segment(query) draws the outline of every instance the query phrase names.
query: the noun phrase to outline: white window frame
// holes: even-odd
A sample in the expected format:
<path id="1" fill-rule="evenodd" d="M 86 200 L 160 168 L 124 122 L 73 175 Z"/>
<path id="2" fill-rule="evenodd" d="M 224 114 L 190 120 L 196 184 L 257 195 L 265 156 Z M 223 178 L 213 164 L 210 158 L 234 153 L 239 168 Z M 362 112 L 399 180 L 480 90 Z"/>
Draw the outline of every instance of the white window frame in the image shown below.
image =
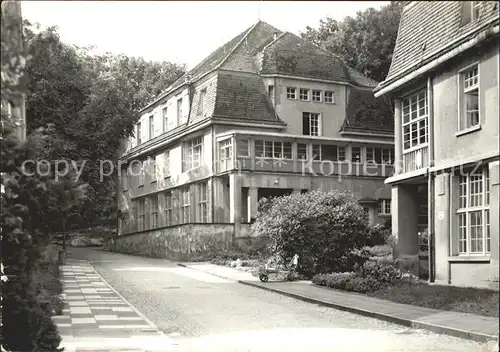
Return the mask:
<path id="1" fill-rule="evenodd" d="M 162 109 L 162 113 L 163 127 L 163 131 L 164 133 L 168 131 L 168 107 L 166 106 L 165 105 Z"/>
<path id="2" fill-rule="evenodd" d="M 324 97 L 323 101 L 326 103 L 331 104 L 335 104 L 335 92 L 333 91 L 324 91 Z"/>
<path id="3" fill-rule="evenodd" d="M 203 116 L 204 112 L 205 105 L 205 101 L 207 90 L 208 89 L 204 88 L 200 90 L 199 99 L 198 110 L 197 114 Z"/>
<path id="4" fill-rule="evenodd" d="M 164 178 L 169 178 L 171 174 L 170 171 L 170 150 L 168 150 L 164 152 Z"/>
<path id="5" fill-rule="evenodd" d="M 150 197 L 150 229 L 154 229 L 158 227 L 159 225 L 158 221 L 159 219 L 158 215 L 159 211 L 159 208 L 158 195 L 156 194 Z"/>
<path id="6" fill-rule="evenodd" d="M 182 107 L 183 102 L 183 98 L 179 98 L 178 100 L 177 98 L 177 126 L 180 126 L 182 122 L 183 114 L 183 105 Z"/>
<path id="7" fill-rule="evenodd" d="M 480 16 L 481 1 L 471 1 L 471 20 L 473 21 L 477 20 Z M 477 10 L 477 14 L 476 12 Z"/>
<path id="8" fill-rule="evenodd" d="M 322 103 L 322 97 L 323 95 L 321 90 L 317 90 L 313 89 L 311 93 L 311 101 L 316 102 Z M 316 96 L 315 94 L 316 92 Z"/>
<path id="9" fill-rule="evenodd" d="M 478 61 L 470 65 L 469 65 L 458 71 L 458 82 L 459 96 L 458 101 L 459 105 L 458 112 L 459 110 L 458 119 L 458 133 L 479 129 L 481 125 L 480 93 L 480 66 Z M 477 92 L 478 105 L 477 114 L 477 123 L 474 124 L 470 123 L 466 104 L 467 104 L 466 96 L 475 91 Z M 477 76 L 473 76 L 466 80 L 466 74 L 474 70 L 477 69 Z M 469 79 L 473 81 L 471 86 L 465 87 L 466 83 Z M 470 110 L 471 113 L 476 110 Z"/>
<path id="10" fill-rule="evenodd" d="M 310 99 L 310 89 L 304 88 L 299 88 L 299 100 L 304 101 L 309 101 Z"/>
<path id="11" fill-rule="evenodd" d="M 141 161 L 139 163 L 139 168 L 138 183 L 138 187 L 140 187 L 144 186 L 145 178 L 145 170 L 144 163 L 145 162 Z"/>
<path id="12" fill-rule="evenodd" d="M 144 231 L 146 226 L 145 227 L 146 211 L 146 199 L 144 198 L 140 198 L 142 199 L 138 199 L 138 231 Z"/>
<path id="13" fill-rule="evenodd" d="M 255 153 L 257 158 L 275 159 L 292 160 L 293 156 L 293 146 L 292 142 L 288 141 L 259 140 L 255 140 Z M 262 152 L 259 156 L 258 149 L 262 149 Z M 287 152 L 285 156 L 285 148 Z"/>
<path id="14" fill-rule="evenodd" d="M 310 158 L 310 154 L 309 145 L 306 143 L 297 143 L 297 159 L 300 160 L 309 160 Z M 305 147 L 305 154 L 301 152 L 301 146 L 304 147 Z M 301 154 L 305 156 L 305 158 L 301 158 Z M 302 151 L 304 150 L 303 148 Z"/>
<path id="15" fill-rule="evenodd" d="M 151 183 L 156 182 L 157 182 L 156 157 L 154 156 L 148 158 L 149 160 L 148 159 L 149 172 L 151 180 L 150 181 Z"/>
<path id="16" fill-rule="evenodd" d="M 341 146 L 332 144 L 313 144 L 312 146 L 313 158 L 314 161 L 324 161 L 341 162 L 346 161 L 346 150 L 345 146 Z M 324 157 L 323 148 L 326 147 L 336 147 L 336 160 L 331 160 L 323 159 Z"/>
<path id="17" fill-rule="evenodd" d="M 198 203 L 198 210 L 199 222 L 203 223 L 207 223 L 208 221 L 208 182 L 202 182 L 197 185 L 197 189 L 198 193 L 197 195 Z"/>
<path id="18" fill-rule="evenodd" d="M 275 103 L 275 86 L 273 85 L 268 85 L 267 91 L 268 97 L 271 101 L 274 107 Z"/>
<path id="19" fill-rule="evenodd" d="M 403 153 L 407 153 L 428 146 L 428 113 L 429 105 L 428 101 L 427 88 L 423 88 L 408 95 L 401 100 L 402 124 L 401 128 L 403 139 L 402 141 Z M 409 148 L 405 145 L 407 141 L 405 132 L 405 128 L 409 128 Z M 416 131 L 416 143 L 413 142 L 412 133 Z M 424 105 L 421 107 L 421 94 L 424 94 Z M 416 110 L 413 109 L 413 104 L 416 99 Z M 422 134 L 422 127 L 420 126 L 423 121 L 424 127 L 424 131 Z M 408 108 L 408 114 L 405 114 L 406 105 Z M 416 117 L 412 118 L 413 112 L 416 112 Z M 419 142 L 423 136 L 424 142 Z M 408 116 L 408 119 L 405 123 L 405 117 Z M 424 111 L 422 115 L 421 112 L 422 108 Z M 407 106 L 404 102 L 408 101 Z"/>
<path id="20" fill-rule="evenodd" d="M 165 226 L 172 226 L 173 224 L 173 200 L 172 191 L 166 191 L 164 194 L 165 217 Z"/>
<path id="21" fill-rule="evenodd" d="M 480 169 L 464 175 L 458 175 L 458 207 L 456 211 L 457 221 L 457 252 L 459 256 L 483 256 L 490 255 L 491 251 L 491 231 L 490 224 L 491 220 L 490 201 L 490 184 L 488 164 Z M 482 247 L 482 251 L 471 251 L 472 232 L 471 223 L 472 214 L 480 214 L 481 224 L 481 237 L 479 239 Z"/>
<path id="22" fill-rule="evenodd" d="M 391 204 L 391 199 L 379 199 L 378 208 L 378 215 L 383 216 L 390 216 L 392 211 Z"/>
<path id="23" fill-rule="evenodd" d="M 154 115 L 150 115 L 149 118 L 149 139 L 153 139 L 154 137 Z"/>
<path id="24" fill-rule="evenodd" d="M 394 150 L 391 148 L 377 147 L 373 147 L 369 146 L 371 147 L 366 147 L 366 162 L 369 163 L 377 165 L 392 165 L 394 161 L 395 156 L 394 155 Z M 377 162 L 376 158 L 377 150 L 380 150 L 380 162 L 381 163 Z"/>
<path id="25" fill-rule="evenodd" d="M 184 160 L 183 164 L 186 171 L 192 170 L 201 166 L 203 157 L 203 135 L 192 139 L 186 142 L 184 146 L 185 147 Z"/>
<path id="26" fill-rule="evenodd" d="M 249 157 L 250 155 L 250 143 L 249 139 L 237 139 L 237 155 L 241 157 Z M 241 151 L 245 149 L 246 149 L 246 154 Z M 242 143 L 245 144 L 247 145 L 245 146 L 243 146 Z"/>
<path id="27" fill-rule="evenodd" d="M 351 146 L 351 155 L 350 155 L 352 164 L 353 163 L 358 164 L 364 163 L 365 158 L 364 153 L 364 148 L 361 146 L 353 145 L 355 146 Z M 353 150 L 355 149 L 359 149 L 360 153 L 359 152 L 360 158 L 360 160 L 358 161 L 354 161 L 354 155 Z"/>
<path id="28" fill-rule="evenodd" d="M 142 143 L 141 132 L 142 134 L 141 127 L 141 122 L 143 121 L 139 121 L 136 126 L 136 131 L 137 135 L 136 137 L 137 145 L 140 145 Z"/>
<path id="29" fill-rule="evenodd" d="M 230 169 L 232 160 L 233 160 L 233 138 L 229 138 L 218 142 L 219 164 L 221 168 L 220 171 L 225 171 L 229 169 Z"/>
<path id="30" fill-rule="evenodd" d="M 287 99 L 293 100 L 297 100 L 297 88 L 295 87 L 287 87 L 286 90 Z"/>
<path id="31" fill-rule="evenodd" d="M 307 112 L 303 112 L 302 117 L 302 124 L 305 116 L 306 118 L 306 114 L 308 114 L 309 124 L 309 134 L 304 134 L 304 130 L 302 135 L 317 136 L 322 136 L 321 131 L 322 127 L 321 120 L 321 114 L 319 113 Z M 315 118 L 316 122 L 317 123 L 313 123 Z"/>
<path id="32" fill-rule="evenodd" d="M 191 194 L 190 189 L 191 188 L 187 187 L 181 190 L 181 194 L 182 198 L 181 197 L 182 203 L 181 207 L 182 211 L 182 222 L 185 224 L 190 222 L 191 220 Z"/>

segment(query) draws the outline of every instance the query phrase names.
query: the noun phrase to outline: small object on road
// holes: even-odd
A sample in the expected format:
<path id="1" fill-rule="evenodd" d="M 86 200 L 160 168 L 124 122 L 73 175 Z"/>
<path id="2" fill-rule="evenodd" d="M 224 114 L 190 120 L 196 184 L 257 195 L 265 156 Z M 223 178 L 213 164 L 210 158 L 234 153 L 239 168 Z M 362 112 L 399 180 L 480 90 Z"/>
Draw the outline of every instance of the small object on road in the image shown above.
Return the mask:
<path id="1" fill-rule="evenodd" d="M 290 281 L 293 279 L 292 273 L 293 274 L 297 266 L 299 257 L 296 253 L 288 265 L 273 267 L 268 267 L 268 265 L 261 265 L 258 269 L 258 276 L 261 282 L 267 282 L 269 279 L 269 274 L 275 274 L 282 273 L 286 274 L 286 279 Z"/>

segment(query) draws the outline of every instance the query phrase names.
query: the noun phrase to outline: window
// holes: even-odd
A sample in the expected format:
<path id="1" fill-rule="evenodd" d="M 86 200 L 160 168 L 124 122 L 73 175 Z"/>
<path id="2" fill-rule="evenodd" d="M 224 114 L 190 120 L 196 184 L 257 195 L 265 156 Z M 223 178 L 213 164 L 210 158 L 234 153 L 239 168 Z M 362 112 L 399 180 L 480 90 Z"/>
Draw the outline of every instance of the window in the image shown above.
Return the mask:
<path id="1" fill-rule="evenodd" d="M 390 148 L 381 148 L 367 147 L 366 150 L 367 158 L 367 162 L 369 162 L 381 165 L 382 164 L 387 164 L 392 165 L 394 162 L 394 150 Z"/>
<path id="2" fill-rule="evenodd" d="M 199 101 L 198 110 L 198 115 L 203 115 L 204 111 L 204 107 L 206 94 L 207 91 L 206 88 L 200 91 Z"/>
<path id="3" fill-rule="evenodd" d="M 480 125 L 479 110 L 479 84 L 478 65 L 475 66 L 464 71 L 460 74 L 462 95 L 461 99 L 460 124 L 460 130 L 461 130 Z"/>
<path id="4" fill-rule="evenodd" d="M 299 93 L 299 99 L 301 100 L 308 101 L 309 99 L 309 89 L 300 88 Z"/>
<path id="5" fill-rule="evenodd" d="M 207 188 L 207 184 L 208 183 L 204 182 L 198 185 L 198 206 L 199 222 L 203 223 L 207 223 L 208 221 L 208 204 L 207 199 L 208 201 Z"/>
<path id="6" fill-rule="evenodd" d="M 153 195 L 155 196 L 151 196 L 150 200 L 151 207 L 150 205 L 151 218 L 150 222 L 151 220 L 150 228 L 153 229 L 158 227 L 158 209 L 159 211 L 158 204 L 158 195 Z"/>
<path id="7" fill-rule="evenodd" d="M 345 147 L 332 145 L 328 145 L 324 144 L 324 145 L 315 144 L 313 147 L 313 160 L 328 161 L 344 161 L 346 158 Z"/>
<path id="8" fill-rule="evenodd" d="M 471 13 L 471 17 L 473 21 L 479 18 L 480 12 L 480 8 L 481 2 L 479 1 L 472 1 L 472 5 L 471 7 L 472 11 Z"/>
<path id="9" fill-rule="evenodd" d="M 170 155 L 169 151 L 165 151 L 164 156 L 164 177 L 166 178 L 170 177 Z"/>
<path id="10" fill-rule="evenodd" d="M 144 185 L 145 176 L 144 163 L 145 162 L 139 162 L 138 167 L 138 185 L 139 187 Z"/>
<path id="11" fill-rule="evenodd" d="M 491 248 L 490 240 L 491 236 L 490 231 L 489 194 L 490 190 L 488 168 L 486 167 L 471 173 L 459 176 L 458 208 L 457 212 L 458 220 L 458 251 L 460 255 L 475 254 L 485 254 L 490 252 Z"/>
<path id="12" fill-rule="evenodd" d="M 149 118 L 149 139 L 155 138 L 154 137 L 154 117 L 152 114 Z"/>
<path id="13" fill-rule="evenodd" d="M 305 112 L 303 114 L 303 135 L 319 136 L 320 134 L 320 117 L 319 113 L 315 113 Z"/>
<path id="14" fill-rule="evenodd" d="M 177 100 L 177 125 L 180 125 L 182 122 L 183 116 L 183 112 L 182 107 L 183 99 L 181 98 Z"/>
<path id="15" fill-rule="evenodd" d="M 291 87 L 287 87 L 287 98 L 289 99 L 293 99 L 293 100 L 297 99 L 296 94 L 296 88 Z"/>
<path id="16" fill-rule="evenodd" d="M 353 146 L 351 149 L 351 161 L 354 163 L 361 163 L 362 161 L 362 148 L 360 147 Z"/>
<path id="17" fill-rule="evenodd" d="M 167 107 L 164 107 L 162 110 L 163 129 L 164 132 L 167 132 L 168 130 L 168 111 Z"/>
<path id="18" fill-rule="evenodd" d="M 407 150 L 421 145 L 425 145 L 428 141 L 428 129 L 427 120 L 428 114 L 427 93 L 426 88 L 402 100 L 403 122 L 402 128 L 403 130 L 403 149 Z"/>
<path id="19" fill-rule="evenodd" d="M 142 231 L 145 230 L 145 199 L 143 198 L 138 200 L 139 205 L 138 208 L 138 231 Z"/>
<path id="20" fill-rule="evenodd" d="M 268 88 L 268 96 L 271 101 L 274 106 L 275 104 L 275 94 L 274 85 L 269 85 Z"/>
<path id="21" fill-rule="evenodd" d="M 121 179 L 122 191 L 124 191 L 128 190 L 128 174 L 127 172 L 128 168 L 126 168 L 121 170 Z"/>
<path id="22" fill-rule="evenodd" d="M 327 103 L 335 103 L 334 92 L 332 91 L 325 91 L 324 94 L 324 102 Z"/>
<path id="23" fill-rule="evenodd" d="M 378 211 L 379 215 L 391 215 L 391 200 L 389 199 L 380 199 L 379 202 Z"/>
<path id="24" fill-rule="evenodd" d="M 142 141 L 141 140 L 141 121 L 139 121 L 137 125 L 137 137 L 136 135 L 137 141 L 137 145 L 140 145 Z"/>
<path id="25" fill-rule="evenodd" d="M 164 193 L 165 215 L 165 225 L 167 226 L 171 226 L 173 225 L 172 208 L 172 203 L 173 205 L 172 198 L 172 191 L 168 191 Z"/>
<path id="26" fill-rule="evenodd" d="M 184 188 L 182 191 L 182 219 L 183 223 L 189 223 L 191 219 L 190 216 L 190 192 L 189 188 Z"/>
<path id="27" fill-rule="evenodd" d="M 247 157 L 249 156 L 249 140 L 247 139 L 240 139 L 237 141 L 238 155 L 238 156 Z"/>
<path id="28" fill-rule="evenodd" d="M 198 167 L 201 165 L 202 157 L 202 141 L 203 141 L 202 137 L 198 137 L 186 142 L 185 146 L 184 167 L 184 171 L 193 169 Z"/>
<path id="29" fill-rule="evenodd" d="M 303 143 L 298 143 L 297 146 L 297 156 L 298 160 L 307 160 L 309 159 L 308 152 L 308 145 Z"/>
<path id="30" fill-rule="evenodd" d="M 232 139 L 230 138 L 223 141 L 219 142 L 219 155 L 220 165 L 221 169 L 218 171 L 223 171 L 227 170 L 231 168 L 231 163 L 233 155 L 232 150 Z"/>
<path id="31" fill-rule="evenodd" d="M 292 142 L 271 141 L 255 140 L 255 152 L 257 157 L 271 158 L 280 159 L 292 159 Z"/>
<path id="32" fill-rule="evenodd" d="M 317 102 L 321 102 L 322 100 L 322 91 L 318 90 L 313 90 L 312 93 L 312 101 Z"/>
<path id="33" fill-rule="evenodd" d="M 154 157 L 149 157 L 149 166 L 150 182 L 155 182 L 157 181 L 156 164 L 156 158 Z"/>

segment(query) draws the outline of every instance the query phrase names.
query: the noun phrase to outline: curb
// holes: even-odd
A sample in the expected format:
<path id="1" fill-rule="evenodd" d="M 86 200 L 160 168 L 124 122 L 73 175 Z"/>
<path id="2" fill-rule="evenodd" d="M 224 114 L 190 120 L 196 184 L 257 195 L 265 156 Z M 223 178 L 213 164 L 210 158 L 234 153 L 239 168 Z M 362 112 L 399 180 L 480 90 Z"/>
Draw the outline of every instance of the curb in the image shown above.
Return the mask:
<path id="1" fill-rule="evenodd" d="M 259 283 L 255 283 L 248 281 L 236 280 L 216 274 L 211 273 L 180 263 L 176 265 L 183 267 L 202 272 L 208 273 L 214 276 L 235 281 L 241 284 L 276 293 L 303 301 L 356 314 L 385 321 L 396 324 L 417 329 L 424 329 L 435 333 L 447 335 L 483 343 L 493 340 L 498 341 L 498 335 L 496 336 L 463 330 L 422 322 L 415 320 L 406 319 L 382 313 L 362 309 L 330 302 L 319 300 L 293 293 L 290 293 L 282 290 L 264 286 Z"/>

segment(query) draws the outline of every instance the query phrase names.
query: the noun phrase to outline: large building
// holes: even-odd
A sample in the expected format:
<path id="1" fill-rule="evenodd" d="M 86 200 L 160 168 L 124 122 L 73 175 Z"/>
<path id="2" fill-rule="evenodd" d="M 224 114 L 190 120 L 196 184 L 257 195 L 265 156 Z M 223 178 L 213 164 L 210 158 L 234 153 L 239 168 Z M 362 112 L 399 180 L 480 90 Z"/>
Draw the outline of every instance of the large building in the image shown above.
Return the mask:
<path id="1" fill-rule="evenodd" d="M 388 99 L 375 99 L 372 92 L 377 83 L 348 67 L 339 59 L 293 34 L 281 31 L 264 22 L 260 21 L 218 49 L 168 88 L 165 93 L 143 109 L 134 136 L 127 141 L 120 162 L 122 166 L 118 189 L 118 200 L 121 217 L 118 237 L 115 241 L 118 250 L 178 258 L 212 246 L 225 246 L 228 242 L 243 245 L 250 242 L 249 224 L 256 215 L 259 198 L 318 189 L 324 190 L 339 189 L 352 191 L 358 196 L 372 222 L 384 222 L 390 214 L 391 188 L 384 185 L 384 179 L 391 174 L 394 160 L 393 114 Z"/>
<path id="2" fill-rule="evenodd" d="M 430 233 L 430 280 L 438 283 L 498 288 L 499 266 L 499 46 L 499 10 L 497 1 L 442 1 L 427 2 L 413 1 L 404 8 L 390 70 L 387 77 L 375 90 L 375 97 L 386 96 L 393 100 L 395 107 L 394 123 L 395 139 L 395 175 L 385 180 L 392 188 L 392 227 L 397 239 L 397 255 L 418 255 L 418 232 Z"/>

